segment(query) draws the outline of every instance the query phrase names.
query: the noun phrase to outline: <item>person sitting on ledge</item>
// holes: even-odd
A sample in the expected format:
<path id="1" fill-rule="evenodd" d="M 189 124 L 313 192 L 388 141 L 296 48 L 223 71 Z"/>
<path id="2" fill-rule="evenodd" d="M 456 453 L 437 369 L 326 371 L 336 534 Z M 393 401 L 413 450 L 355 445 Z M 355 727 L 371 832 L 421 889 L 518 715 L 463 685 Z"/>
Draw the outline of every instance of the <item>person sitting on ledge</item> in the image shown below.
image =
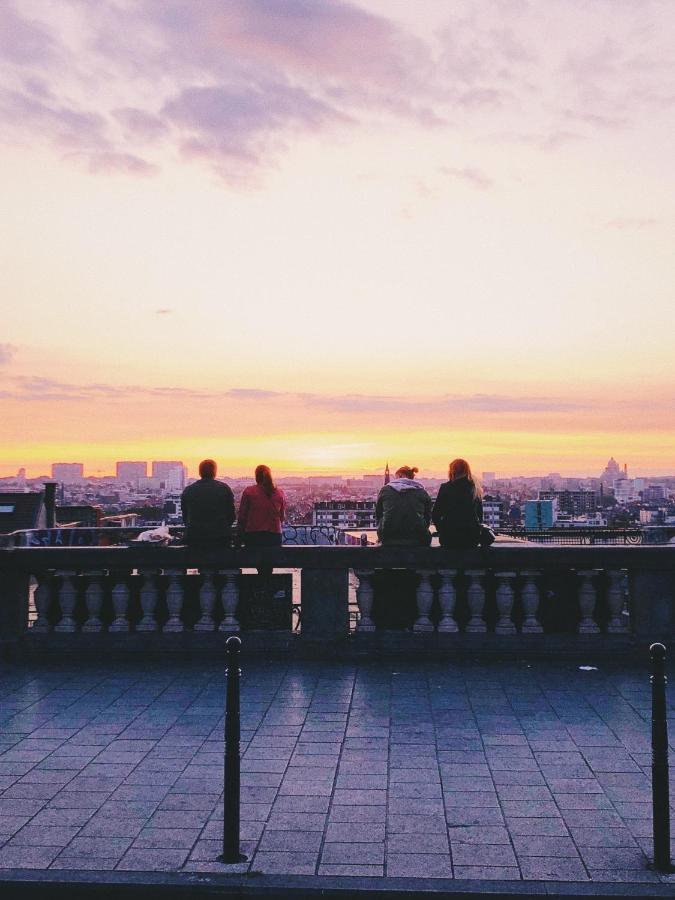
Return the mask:
<path id="1" fill-rule="evenodd" d="M 211 550 L 232 546 L 232 526 L 235 520 L 234 496 L 230 487 L 223 482 L 216 480 L 217 466 L 215 460 L 205 459 L 199 465 L 200 479 L 187 487 L 182 493 L 181 502 L 183 520 L 186 526 L 185 541 L 188 547 L 200 550 Z"/>
<path id="2" fill-rule="evenodd" d="M 480 487 L 474 480 L 469 463 L 465 459 L 458 458 L 449 463 L 448 482 L 441 484 L 433 510 L 432 517 L 437 529 L 440 543 L 442 547 L 458 549 L 469 549 L 478 547 L 480 541 L 483 510 Z"/>
<path id="3" fill-rule="evenodd" d="M 413 546 L 425 546 L 430 544 L 431 538 L 429 527 L 431 520 L 431 499 L 423 486 L 413 479 L 418 471 L 417 467 L 402 466 L 396 471 L 394 479 L 383 486 L 379 493 L 376 505 L 376 516 L 378 524 L 378 535 L 382 545 Z"/>
<path id="4" fill-rule="evenodd" d="M 238 520 L 238 530 L 244 544 L 248 548 L 279 547 L 282 542 L 282 525 L 285 518 L 286 506 L 284 492 L 275 486 L 270 468 L 265 465 L 258 465 L 255 470 L 255 484 L 244 489 L 241 499 Z M 263 566 L 258 569 L 260 575 L 269 578 L 273 570 L 271 566 Z"/>

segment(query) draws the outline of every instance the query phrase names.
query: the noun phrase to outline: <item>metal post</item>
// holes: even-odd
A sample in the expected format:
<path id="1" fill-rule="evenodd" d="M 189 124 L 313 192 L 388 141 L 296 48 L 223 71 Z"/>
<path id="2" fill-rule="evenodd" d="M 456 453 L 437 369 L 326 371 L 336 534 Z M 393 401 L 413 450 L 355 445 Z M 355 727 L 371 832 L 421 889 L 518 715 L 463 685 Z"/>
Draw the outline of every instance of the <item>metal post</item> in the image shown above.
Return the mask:
<path id="1" fill-rule="evenodd" d="M 224 812 L 223 835 L 223 853 L 219 860 L 225 863 L 237 863 L 245 861 L 247 857 L 240 852 L 240 683 L 239 653 L 241 648 L 241 640 L 235 636 L 230 636 L 226 643 L 227 656 L 226 683 L 224 778 Z"/>
<path id="2" fill-rule="evenodd" d="M 668 738 L 667 727 L 665 659 L 666 649 L 662 643 L 655 643 L 650 646 L 652 701 L 652 786 L 654 865 L 660 871 L 671 871 L 670 844 L 669 777 L 668 766 Z"/>

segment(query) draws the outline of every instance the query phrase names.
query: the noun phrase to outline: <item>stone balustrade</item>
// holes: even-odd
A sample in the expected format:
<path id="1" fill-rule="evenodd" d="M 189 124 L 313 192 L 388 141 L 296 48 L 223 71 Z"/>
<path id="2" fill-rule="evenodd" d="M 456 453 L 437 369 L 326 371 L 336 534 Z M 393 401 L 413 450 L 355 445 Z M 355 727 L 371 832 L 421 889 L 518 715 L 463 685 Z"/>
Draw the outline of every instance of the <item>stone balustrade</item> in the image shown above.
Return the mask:
<path id="1" fill-rule="evenodd" d="M 670 637 L 675 628 L 675 547 L 533 547 L 529 545 L 497 545 L 486 551 L 446 551 L 440 548 L 339 547 L 287 547 L 265 550 L 229 550 L 198 556 L 181 547 L 118 547 L 16 548 L 0 550 L 0 641 L 24 648 L 117 647 L 166 649 L 219 646 L 228 634 L 247 630 L 253 645 L 268 646 L 272 631 L 278 646 L 327 644 L 364 650 L 384 645 L 394 634 L 398 646 L 448 648 L 546 648 L 554 637 L 565 646 L 591 641 L 619 647 Z M 245 572 L 263 563 L 300 571 L 300 596 L 291 597 L 290 576 L 279 591 L 279 575 L 270 583 Z M 271 620 L 266 603 L 289 609 Z M 300 627 L 292 631 L 290 608 L 300 615 Z"/>

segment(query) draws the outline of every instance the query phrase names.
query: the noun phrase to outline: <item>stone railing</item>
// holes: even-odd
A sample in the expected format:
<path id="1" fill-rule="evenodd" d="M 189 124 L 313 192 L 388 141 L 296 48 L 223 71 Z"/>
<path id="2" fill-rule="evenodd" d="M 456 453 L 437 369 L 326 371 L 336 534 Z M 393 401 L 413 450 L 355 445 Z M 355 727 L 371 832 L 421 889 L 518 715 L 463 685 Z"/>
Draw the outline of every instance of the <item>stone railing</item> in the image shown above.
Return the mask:
<path id="1" fill-rule="evenodd" d="M 228 634 L 246 630 L 249 646 L 342 645 L 365 651 L 371 646 L 506 648 L 587 645 L 589 641 L 612 647 L 669 638 L 675 629 L 675 547 L 534 547 L 530 545 L 497 545 L 485 551 L 450 552 L 437 548 L 341 547 L 284 547 L 272 550 L 230 550 L 198 556 L 181 547 L 124 547 L 16 548 L 0 550 L 0 637 L 5 644 L 54 650 L 75 648 L 164 649 L 219 646 Z M 294 597 L 290 575 L 265 579 L 245 572 L 263 564 L 300 572 Z"/>
<path id="2" fill-rule="evenodd" d="M 21 530 L 0 535 L 0 549 L 50 547 L 101 547 L 127 545 L 137 539 L 144 532 L 151 531 L 158 526 L 112 526 L 70 527 L 66 526 L 47 528 Z M 283 544 L 291 546 L 320 545 L 327 546 L 344 543 L 344 535 L 341 529 L 326 526 L 283 524 Z M 182 545 L 185 529 L 184 525 L 168 525 L 167 527 L 172 539 L 171 544 Z M 236 528 L 232 529 L 232 536 L 236 540 Z"/>

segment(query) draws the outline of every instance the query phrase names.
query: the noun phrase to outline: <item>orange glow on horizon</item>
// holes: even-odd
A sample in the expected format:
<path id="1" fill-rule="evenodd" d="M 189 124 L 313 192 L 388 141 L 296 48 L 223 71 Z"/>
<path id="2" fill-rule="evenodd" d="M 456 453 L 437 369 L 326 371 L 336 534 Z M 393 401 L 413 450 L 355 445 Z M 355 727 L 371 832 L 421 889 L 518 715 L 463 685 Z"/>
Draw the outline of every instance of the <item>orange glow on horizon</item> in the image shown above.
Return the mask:
<path id="1" fill-rule="evenodd" d="M 146 439 L 116 444 L 58 442 L 11 448 L 0 462 L 0 475 L 14 475 L 20 465 L 27 467 L 29 478 L 49 473 L 51 462 L 67 461 L 84 463 L 86 475 L 113 475 L 117 460 L 183 459 L 192 477 L 201 458 L 212 457 L 218 461 L 220 474 L 241 477 L 250 474 L 261 461 L 269 464 L 277 475 L 330 474 L 358 475 L 382 470 L 387 459 L 393 464 L 413 464 L 420 467 L 420 476 L 444 477 L 449 459 L 459 455 L 467 457 L 476 471 L 495 471 L 502 477 L 521 475 L 543 475 L 554 472 L 570 476 L 598 476 L 610 455 L 627 461 L 632 472 L 647 475 L 672 474 L 675 455 L 675 436 L 670 432 L 655 433 L 654 438 L 663 451 L 657 456 L 639 438 L 605 432 L 566 434 L 438 430 L 380 434 L 330 433 L 288 434 L 255 438 L 232 438 L 194 437 L 168 441 Z"/>

